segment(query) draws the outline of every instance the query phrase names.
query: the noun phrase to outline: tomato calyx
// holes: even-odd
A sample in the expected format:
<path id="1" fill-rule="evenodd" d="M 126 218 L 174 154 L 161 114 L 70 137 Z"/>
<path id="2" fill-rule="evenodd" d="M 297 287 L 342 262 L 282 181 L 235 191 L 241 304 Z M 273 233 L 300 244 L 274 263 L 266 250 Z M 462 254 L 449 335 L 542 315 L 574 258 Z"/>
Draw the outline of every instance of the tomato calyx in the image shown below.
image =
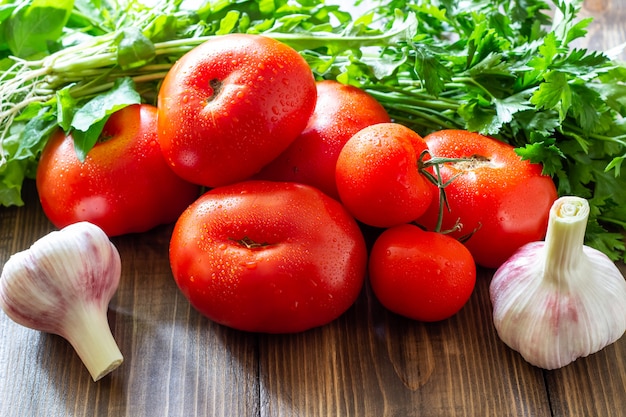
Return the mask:
<path id="1" fill-rule="evenodd" d="M 274 245 L 268 242 L 257 242 L 252 239 L 248 236 L 244 236 L 242 239 L 230 238 L 228 239 L 237 243 L 243 247 L 247 249 L 254 250 L 262 249 L 269 246 L 270 246 Z"/>
<path id="2" fill-rule="evenodd" d="M 466 158 L 458 158 L 457 160 L 447 161 L 453 164 L 455 168 L 461 171 L 466 172 L 471 171 L 487 166 L 493 166 L 490 158 L 478 154 L 474 154 Z"/>

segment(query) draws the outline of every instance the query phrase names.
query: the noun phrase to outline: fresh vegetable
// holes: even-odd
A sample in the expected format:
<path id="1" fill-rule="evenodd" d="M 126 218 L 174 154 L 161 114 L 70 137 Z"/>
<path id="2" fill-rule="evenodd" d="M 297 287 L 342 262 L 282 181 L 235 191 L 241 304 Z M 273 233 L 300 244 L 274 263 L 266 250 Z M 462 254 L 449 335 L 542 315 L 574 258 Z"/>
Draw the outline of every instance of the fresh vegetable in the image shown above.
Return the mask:
<path id="1" fill-rule="evenodd" d="M 362 129 L 350 138 L 341 150 L 337 159 L 335 176 L 337 188 L 341 201 L 355 218 L 368 225 L 378 227 L 389 227 L 413 221 L 422 215 L 428 208 L 437 190 L 419 168 L 420 155 L 428 149 L 423 138 L 409 128 L 396 123 L 380 123 Z"/>
<path id="2" fill-rule="evenodd" d="M 54 133 L 44 149 L 38 166 L 36 185 L 44 213 L 54 225 L 60 228 L 79 221 L 88 221 L 97 225 L 109 236 L 145 231 L 161 224 L 173 223 L 187 206 L 199 196 L 201 188 L 182 179 L 173 172 L 165 161 L 157 140 L 157 110 L 154 106 L 143 104 L 124 107 L 111 115 L 107 120 L 96 144 L 81 162 L 76 151 L 76 138 L 71 134 L 67 135 L 60 129 Z"/>
<path id="3" fill-rule="evenodd" d="M 170 243 L 170 261 L 174 278 L 183 293 L 197 310 L 215 322 L 245 331 L 276 333 L 298 332 L 326 324 L 343 314 L 355 301 L 362 287 L 367 263 L 367 252 L 363 236 L 357 224 L 340 203 L 311 186 L 286 182 L 246 181 L 211 189 L 189 207 L 176 223 Z"/>
<path id="4" fill-rule="evenodd" d="M 533 242 L 524 246 L 497 270 L 490 285 L 494 324 L 499 336 L 508 346 L 517 351 L 531 364 L 546 369 L 560 368 L 579 358 L 597 352 L 620 338 L 626 330 L 626 282 L 619 269 L 604 253 L 583 244 L 589 212 L 589 203 L 584 199 L 572 196 L 565 196 L 558 199 L 551 208 L 548 232 L 545 241 Z"/>
<path id="5" fill-rule="evenodd" d="M 443 163 L 438 166 L 440 181 L 449 184 L 444 188 L 448 206 L 442 209 L 438 198 L 417 222 L 429 230 L 451 230 L 450 236 L 462 238 L 478 264 L 490 268 L 497 268 L 524 244 L 542 239 L 545 235 L 550 207 L 557 198 L 557 190 L 551 178 L 543 174 L 541 166 L 521 159 L 512 146 L 480 134 L 461 130 L 441 130 L 430 134 L 424 138 L 432 157 L 457 159 L 459 161 Z"/>
<path id="6" fill-rule="evenodd" d="M 429 322 L 445 320 L 456 314 L 467 303 L 474 289 L 476 278 L 476 267 L 473 259 L 467 248 L 457 240 L 445 234 L 425 231 L 413 224 L 404 224 L 387 229 L 381 233 L 374 243 L 369 260 L 369 276 L 373 292 L 382 305 L 396 313 L 412 319 Z"/>
<path id="7" fill-rule="evenodd" d="M 110 114 L 110 101 L 118 102 L 110 90 L 116 80 L 131 77 L 143 101 L 154 103 L 158 85 L 175 61 L 189 50 L 216 35 L 238 32 L 264 34 L 286 43 L 300 52 L 318 79 L 332 79 L 364 89 L 384 106 L 394 121 L 406 125 L 423 136 L 435 130 L 453 128 L 480 132 L 511 143 L 522 157 L 541 164 L 557 184 L 560 195 L 578 195 L 590 201 L 591 209 L 586 241 L 615 259 L 624 259 L 624 220 L 626 216 L 626 187 L 620 169 L 626 154 L 625 94 L 626 68 L 611 56 L 579 47 L 590 21 L 577 16 L 583 0 L 469 1 L 409 0 L 372 1 L 372 13 L 352 17 L 338 6 L 323 4 L 321 0 L 298 3 L 285 0 L 221 2 L 162 0 L 150 5 L 135 1 L 63 2 L 30 0 L 1 7 L 0 62 L 4 71 L 0 74 L 0 200 L 3 205 L 22 204 L 20 192 L 23 179 L 33 175 L 40 151 L 60 119 L 67 123 L 66 130 L 77 130 L 95 137 L 102 115 Z M 102 112 L 82 114 L 93 123 L 74 123 L 72 116 L 91 100 L 100 100 Z M 623 48 L 615 53 L 624 58 Z"/>
<path id="8" fill-rule="evenodd" d="M 273 180 L 297 182 L 312 185 L 334 198 L 339 199 L 335 178 L 335 169 L 338 156 L 342 148 L 349 139 L 360 130 L 370 125 L 391 122 L 383 106 L 361 89 L 332 80 L 324 80 L 317 83 L 317 97 L 315 109 L 305 129 L 286 150 L 259 173 L 256 178 Z"/>
<path id="9" fill-rule="evenodd" d="M 276 40 L 259 35 L 245 34 L 229 34 L 209 40 L 190 51 L 177 61 L 165 78 L 158 94 L 158 122 L 159 142 L 168 163 L 179 176 L 197 184 L 213 187 L 247 179 L 275 158 L 291 144 L 304 128 L 315 107 L 316 90 L 314 77 L 306 62 L 295 50 Z"/>
<path id="10" fill-rule="evenodd" d="M 96 382 L 117 368 L 123 362 L 123 357 L 113 337 L 107 319 L 108 305 L 118 287 L 121 271 L 121 263 L 118 251 L 101 229 L 89 222 L 80 222 L 50 233 L 37 241 L 28 249 L 12 255 L 3 267 L 0 279 L 0 308 L 16 323 L 36 330 L 59 335 L 69 341 Z"/>

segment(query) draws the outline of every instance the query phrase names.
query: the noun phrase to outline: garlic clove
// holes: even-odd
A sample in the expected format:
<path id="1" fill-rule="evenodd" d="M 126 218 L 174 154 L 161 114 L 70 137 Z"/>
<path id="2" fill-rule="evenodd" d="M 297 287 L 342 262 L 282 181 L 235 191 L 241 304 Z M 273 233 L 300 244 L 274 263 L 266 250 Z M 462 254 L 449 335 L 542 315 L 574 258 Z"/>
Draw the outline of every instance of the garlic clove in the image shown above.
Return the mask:
<path id="1" fill-rule="evenodd" d="M 29 249 L 12 255 L 4 266 L 0 278 L 0 306 L 9 317 L 18 324 L 37 330 L 60 335 L 70 342 L 90 373 L 95 382 L 118 367 L 123 361 L 123 357 L 112 335 L 106 316 L 109 303 L 118 288 L 121 271 L 121 260 L 118 252 L 105 233 L 96 225 L 86 222 L 79 222 L 53 232 L 36 241 Z"/>
<path id="2" fill-rule="evenodd" d="M 493 307 L 493 322 L 499 336 L 504 343 L 521 354 L 525 360 L 534 365 L 546 369 L 559 369 L 579 358 L 597 352 L 620 338 L 626 330 L 626 281 L 616 265 L 604 253 L 583 244 L 589 209 L 587 201 L 576 197 L 562 197 L 555 202 L 552 208 L 545 242 L 535 242 L 525 245 L 496 271 L 490 285 L 490 295 Z"/>

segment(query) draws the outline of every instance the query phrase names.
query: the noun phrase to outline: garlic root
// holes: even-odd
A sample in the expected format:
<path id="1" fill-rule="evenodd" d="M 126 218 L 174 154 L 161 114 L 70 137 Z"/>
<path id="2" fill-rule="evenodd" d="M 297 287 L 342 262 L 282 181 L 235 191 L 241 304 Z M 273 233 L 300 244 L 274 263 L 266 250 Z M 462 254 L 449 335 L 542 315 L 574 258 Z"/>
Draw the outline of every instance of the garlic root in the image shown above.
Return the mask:
<path id="1" fill-rule="evenodd" d="M 4 266 L 0 278 L 0 306 L 13 321 L 26 327 L 62 336 L 72 344 L 95 382 L 118 367 L 123 361 L 123 357 L 112 335 L 107 319 L 108 304 L 118 288 L 121 271 L 121 260 L 118 252 L 105 233 L 97 226 L 87 222 L 79 222 L 53 232 L 36 241 L 29 249 L 12 255 Z"/>

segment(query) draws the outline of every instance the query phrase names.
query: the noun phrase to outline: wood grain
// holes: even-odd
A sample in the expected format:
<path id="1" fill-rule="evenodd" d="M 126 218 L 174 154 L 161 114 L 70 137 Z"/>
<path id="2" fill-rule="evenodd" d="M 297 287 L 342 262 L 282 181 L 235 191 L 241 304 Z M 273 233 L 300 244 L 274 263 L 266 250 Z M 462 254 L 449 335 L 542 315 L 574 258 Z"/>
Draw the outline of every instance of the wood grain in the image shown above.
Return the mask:
<path id="1" fill-rule="evenodd" d="M 592 18 L 593 22 L 589 26 L 587 35 L 581 44 L 593 50 L 605 51 L 616 59 L 626 61 L 626 2 L 623 0 L 585 0 L 583 9 L 580 18 Z"/>
<path id="2" fill-rule="evenodd" d="M 488 288 L 491 271 L 480 269 L 476 290 L 462 312 L 445 322 L 428 324 L 411 321 L 388 312 L 376 300 L 367 284 L 353 307 L 340 318 L 326 326 L 294 335 L 263 335 L 240 332 L 210 322 L 195 311 L 177 289 L 170 272 L 166 253 L 172 226 L 164 226 L 144 234 L 114 238 L 123 262 L 122 282 L 110 305 L 109 320 L 115 337 L 126 359 L 121 367 L 95 384 L 69 344 L 62 338 L 21 327 L 0 313 L 0 416 L 22 417 L 89 416 L 265 416 L 430 416 L 525 416 L 626 417 L 626 336 L 600 352 L 555 371 L 544 371 L 531 366 L 499 340 L 492 325 Z M 11 254 L 28 247 L 33 241 L 53 230 L 38 206 L 34 185 L 28 182 L 25 191 L 26 207 L 0 208 L 0 263 L 4 263 Z M 585 42 L 591 48 L 606 50 L 626 40 L 624 25 L 625 3 L 618 0 L 587 0 L 585 14 L 597 17 Z"/>

